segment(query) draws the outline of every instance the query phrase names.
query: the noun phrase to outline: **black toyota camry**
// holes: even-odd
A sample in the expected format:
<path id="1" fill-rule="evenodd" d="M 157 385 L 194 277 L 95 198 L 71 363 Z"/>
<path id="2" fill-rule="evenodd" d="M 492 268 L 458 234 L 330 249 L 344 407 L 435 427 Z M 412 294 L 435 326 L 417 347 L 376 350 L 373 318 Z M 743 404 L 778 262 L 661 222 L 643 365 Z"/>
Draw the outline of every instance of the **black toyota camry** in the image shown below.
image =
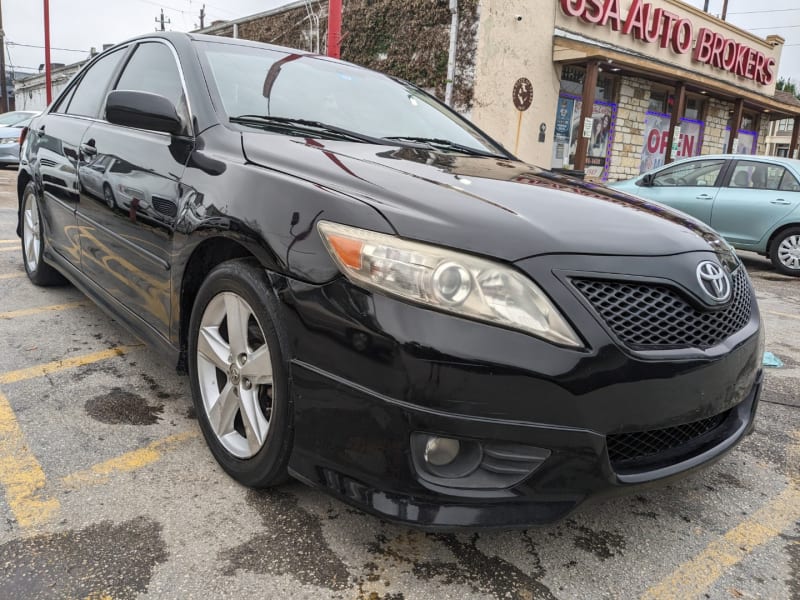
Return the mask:
<path id="1" fill-rule="evenodd" d="M 683 475 L 724 455 L 751 429 L 760 391 L 763 337 L 755 297 L 747 273 L 729 246 L 704 224 L 657 204 L 537 168 L 519 161 L 469 122 L 415 86 L 350 64 L 293 50 L 230 39 L 171 33 L 145 36 L 116 46 L 92 60 L 43 114 L 33 120 L 23 142 L 19 176 L 19 226 L 26 272 L 38 286 L 70 281 L 141 338 L 166 353 L 180 372 L 188 373 L 201 429 L 215 458 L 230 475 L 247 486 L 272 487 L 292 476 L 384 518 L 432 528 L 529 525 L 559 519 L 583 501 Z"/>

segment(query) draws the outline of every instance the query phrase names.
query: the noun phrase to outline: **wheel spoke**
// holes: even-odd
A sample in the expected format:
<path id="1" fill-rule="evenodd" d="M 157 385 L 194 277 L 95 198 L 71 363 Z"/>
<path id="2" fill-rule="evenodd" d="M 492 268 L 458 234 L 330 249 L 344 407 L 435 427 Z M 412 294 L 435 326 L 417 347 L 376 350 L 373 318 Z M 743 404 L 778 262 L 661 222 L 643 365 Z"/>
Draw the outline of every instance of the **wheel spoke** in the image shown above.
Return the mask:
<path id="1" fill-rule="evenodd" d="M 247 333 L 250 314 L 250 310 L 242 300 L 236 294 L 226 294 L 224 298 L 227 321 L 227 329 L 230 348 L 234 356 L 247 352 L 248 347 L 247 343 L 248 339 Z"/>
<path id="2" fill-rule="evenodd" d="M 214 326 L 201 327 L 198 339 L 198 351 L 202 356 L 213 364 L 219 369 L 223 371 L 227 371 L 231 354 L 231 349 L 221 336 L 219 332 L 219 328 Z"/>
<path id="3" fill-rule="evenodd" d="M 269 424 L 261 411 L 258 400 L 258 396 L 256 390 L 240 391 L 239 403 L 241 410 L 241 415 L 246 435 L 247 442 L 249 450 L 253 454 L 257 453 L 261 448 L 265 440 Z"/>
<path id="4" fill-rule="evenodd" d="M 25 225 L 29 230 L 32 234 L 36 229 L 34 222 L 33 215 L 33 211 L 28 209 L 25 213 Z"/>
<path id="5" fill-rule="evenodd" d="M 249 355 L 246 363 L 241 369 L 242 376 L 247 378 L 255 385 L 272 385 L 273 378 L 270 354 L 267 345 L 264 344 Z"/>
<path id="6" fill-rule="evenodd" d="M 235 417 L 239 409 L 239 402 L 234 393 L 234 388 L 229 382 L 225 386 L 207 412 L 210 423 L 216 434 L 221 437 L 235 431 L 234 426 Z"/>
<path id="7" fill-rule="evenodd" d="M 35 238 L 32 236 L 26 236 L 25 243 L 25 255 L 29 262 L 37 260 L 38 256 L 35 256 Z"/>

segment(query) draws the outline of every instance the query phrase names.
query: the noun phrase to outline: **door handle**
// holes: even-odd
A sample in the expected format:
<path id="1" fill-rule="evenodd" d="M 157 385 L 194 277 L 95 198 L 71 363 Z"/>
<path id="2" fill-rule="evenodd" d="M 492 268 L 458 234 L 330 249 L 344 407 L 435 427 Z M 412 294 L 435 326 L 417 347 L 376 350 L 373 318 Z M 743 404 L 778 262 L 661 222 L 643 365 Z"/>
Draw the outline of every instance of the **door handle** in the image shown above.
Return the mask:
<path id="1" fill-rule="evenodd" d="M 714 198 L 711 195 L 707 194 L 701 194 L 697 196 L 696 195 L 696 199 L 703 200 L 710 200 Z"/>
<path id="2" fill-rule="evenodd" d="M 89 143 L 81 143 L 80 148 L 81 152 L 87 156 L 95 156 L 97 153 L 97 149 L 93 144 Z"/>
<path id="3" fill-rule="evenodd" d="M 777 200 L 772 200 L 771 203 L 777 205 L 789 205 L 793 204 L 791 202 L 784 199 L 775 199 Z"/>

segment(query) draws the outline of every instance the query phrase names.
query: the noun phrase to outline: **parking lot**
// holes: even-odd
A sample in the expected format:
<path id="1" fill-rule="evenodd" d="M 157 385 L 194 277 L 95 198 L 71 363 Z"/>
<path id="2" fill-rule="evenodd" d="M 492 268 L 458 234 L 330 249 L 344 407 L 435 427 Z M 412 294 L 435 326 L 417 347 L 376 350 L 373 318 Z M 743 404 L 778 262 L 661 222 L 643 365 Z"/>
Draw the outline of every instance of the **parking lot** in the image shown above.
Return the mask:
<path id="1" fill-rule="evenodd" d="M 382 522 L 296 482 L 271 491 L 255 492 L 237 485 L 216 466 L 201 437 L 190 399 L 187 381 L 72 287 L 37 288 L 26 279 L 16 234 L 15 171 L 0 170 L 0 477 L 0 599 L 259 598 L 425 599 L 710 598 L 800 599 L 800 282 L 776 274 L 761 256 L 742 255 L 756 286 L 767 329 L 767 348 L 783 361 L 782 368 L 769 368 L 754 434 L 713 467 L 671 486 L 583 507 L 560 524 L 521 531 L 430 534 Z"/>

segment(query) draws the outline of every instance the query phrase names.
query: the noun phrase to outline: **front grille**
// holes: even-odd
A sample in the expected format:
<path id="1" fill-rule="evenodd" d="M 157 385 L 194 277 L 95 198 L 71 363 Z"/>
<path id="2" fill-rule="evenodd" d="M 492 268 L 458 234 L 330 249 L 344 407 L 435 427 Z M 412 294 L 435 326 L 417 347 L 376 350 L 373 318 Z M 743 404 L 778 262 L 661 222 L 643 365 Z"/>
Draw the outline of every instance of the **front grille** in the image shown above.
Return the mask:
<path id="1" fill-rule="evenodd" d="M 643 462 L 649 462 L 670 451 L 679 451 L 683 449 L 686 453 L 703 450 L 699 446 L 706 437 L 724 423 L 732 411 L 729 410 L 718 415 L 675 427 L 639 432 L 616 434 L 607 436 L 607 444 L 609 456 L 612 466 L 619 470 L 624 466 L 630 466 L 634 463 L 644 466 Z"/>
<path id="2" fill-rule="evenodd" d="M 156 211 L 167 216 L 174 217 L 177 215 L 177 207 L 175 203 L 169 200 L 155 196 L 152 196 L 152 202 L 153 206 Z"/>
<path id="3" fill-rule="evenodd" d="M 744 270 L 740 268 L 732 275 L 732 298 L 726 308 L 719 310 L 700 310 L 691 305 L 680 293 L 669 287 L 644 283 L 587 279 L 573 279 L 573 284 L 583 295 L 621 342 L 635 349 L 650 350 L 692 347 L 706 349 L 716 345 L 740 330 L 749 322 L 751 314 L 751 288 Z"/>

